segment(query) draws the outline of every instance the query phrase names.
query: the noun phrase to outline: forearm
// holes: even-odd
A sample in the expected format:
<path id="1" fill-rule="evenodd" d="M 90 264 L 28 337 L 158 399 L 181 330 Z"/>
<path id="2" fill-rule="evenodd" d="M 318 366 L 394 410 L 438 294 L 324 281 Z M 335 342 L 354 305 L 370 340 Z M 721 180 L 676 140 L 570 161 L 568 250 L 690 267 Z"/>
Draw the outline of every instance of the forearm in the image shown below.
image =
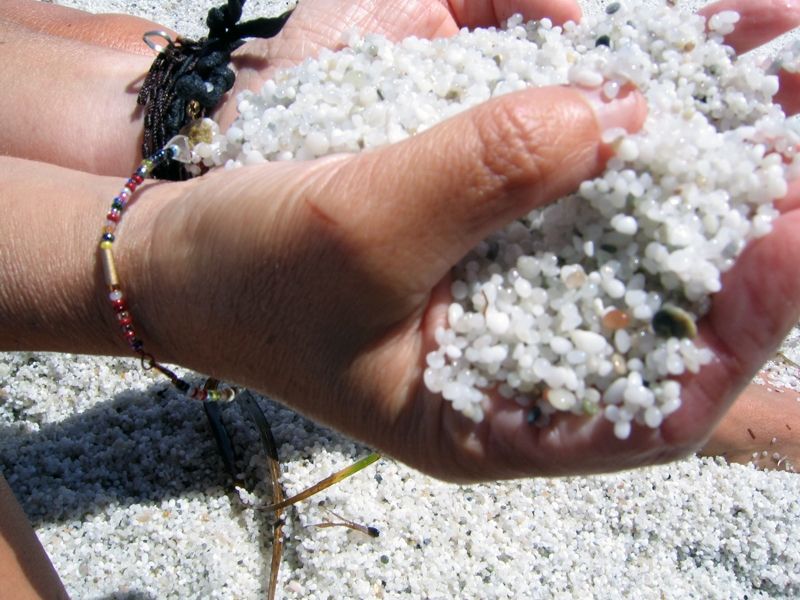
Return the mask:
<path id="1" fill-rule="evenodd" d="M 100 230 L 112 199 L 120 190 L 124 180 L 114 177 L 100 177 L 41 163 L 0 156 L 0 215 L 0 295 L 0 350 L 40 350 L 111 354 L 130 353 L 120 335 L 107 299 L 97 252 Z M 137 275 L 146 271 L 136 266 L 147 254 L 149 220 L 159 202 L 150 205 L 144 201 L 158 195 L 164 184 L 152 184 L 141 186 L 131 206 L 131 218 L 122 223 L 118 231 L 121 240 L 114 247 L 123 283 L 135 289 Z M 130 298 L 134 314 L 136 299 Z"/>
<path id="2" fill-rule="evenodd" d="M 43 598 L 48 600 L 67 598 L 66 592 L 25 515 L 4 478 L 0 474 L 0 580 L 3 584 L 4 592 L 0 592 L 0 596 L 22 600 Z"/>
<path id="3" fill-rule="evenodd" d="M 139 87 L 150 65 L 150 57 L 112 50 L 66 38 L 39 33 L 5 20 L 0 20 L 0 89 L 4 89 L 4 99 L 0 106 L 0 154 L 47 162 L 89 172 L 125 176 L 134 168 L 140 157 L 143 126 L 143 112 L 136 102 Z"/>

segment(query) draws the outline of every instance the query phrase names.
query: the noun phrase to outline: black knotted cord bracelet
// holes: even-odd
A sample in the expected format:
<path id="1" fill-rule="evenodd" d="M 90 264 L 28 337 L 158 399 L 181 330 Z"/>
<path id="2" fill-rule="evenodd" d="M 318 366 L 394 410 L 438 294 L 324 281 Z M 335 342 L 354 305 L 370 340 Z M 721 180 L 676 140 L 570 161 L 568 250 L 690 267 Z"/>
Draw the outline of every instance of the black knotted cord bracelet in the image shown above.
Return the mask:
<path id="1" fill-rule="evenodd" d="M 233 87 L 235 75 L 229 66 L 232 51 L 244 44 L 247 37 L 269 38 L 277 35 L 291 14 L 290 10 L 275 18 L 260 18 L 238 24 L 245 0 L 228 0 L 227 4 L 209 11 L 206 23 L 209 28 L 209 35 L 196 41 L 181 36 L 174 40 L 164 31 L 150 31 L 144 34 L 144 42 L 159 53 L 145 79 L 136 102 L 145 107 L 143 157 L 149 157 L 162 148 L 189 123 L 205 116 L 218 105 L 224 94 Z M 169 161 L 155 168 L 153 176 L 163 179 L 180 180 L 189 178 L 182 163 Z M 157 45 L 151 40 L 157 36 L 168 42 L 164 47 Z"/>

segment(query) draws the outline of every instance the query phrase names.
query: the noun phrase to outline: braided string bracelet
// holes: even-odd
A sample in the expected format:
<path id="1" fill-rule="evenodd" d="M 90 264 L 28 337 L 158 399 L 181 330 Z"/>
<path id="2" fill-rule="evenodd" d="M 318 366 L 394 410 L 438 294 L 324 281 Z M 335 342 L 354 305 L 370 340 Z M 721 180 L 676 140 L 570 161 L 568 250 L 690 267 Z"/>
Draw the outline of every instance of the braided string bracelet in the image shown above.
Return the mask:
<path id="1" fill-rule="evenodd" d="M 166 165 L 171 161 L 190 162 L 191 158 L 190 141 L 184 136 L 175 136 L 161 149 L 142 161 L 138 167 L 127 180 L 119 193 L 113 199 L 103 227 L 98 247 L 108 297 L 123 337 L 133 352 L 139 356 L 144 370 L 155 369 L 168 377 L 174 386 L 188 397 L 195 400 L 224 401 L 231 400 L 236 392 L 232 388 L 214 389 L 189 384 L 164 365 L 156 361 L 154 357 L 144 349 L 144 344 L 137 334 L 131 312 L 121 285 L 114 258 L 113 251 L 116 230 L 126 209 L 139 185 L 159 167 Z"/>
<path id="2" fill-rule="evenodd" d="M 240 23 L 245 0 L 227 0 L 223 6 L 209 10 L 207 21 L 209 36 L 194 40 L 181 36 L 174 40 L 165 31 L 155 30 L 144 33 L 144 42 L 158 54 L 143 83 L 136 102 L 145 107 L 143 155 L 147 157 L 166 145 L 168 140 L 179 133 L 185 125 L 210 113 L 233 86 L 236 74 L 229 67 L 232 52 L 244 44 L 245 37 L 270 38 L 279 33 L 291 14 L 291 9 L 276 17 L 263 17 Z M 154 176 L 158 178 L 177 180 L 189 179 L 190 175 L 179 162 L 167 162 L 155 167 Z M 165 47 L 153 40 L 160 38 L 168 43 Z"/>

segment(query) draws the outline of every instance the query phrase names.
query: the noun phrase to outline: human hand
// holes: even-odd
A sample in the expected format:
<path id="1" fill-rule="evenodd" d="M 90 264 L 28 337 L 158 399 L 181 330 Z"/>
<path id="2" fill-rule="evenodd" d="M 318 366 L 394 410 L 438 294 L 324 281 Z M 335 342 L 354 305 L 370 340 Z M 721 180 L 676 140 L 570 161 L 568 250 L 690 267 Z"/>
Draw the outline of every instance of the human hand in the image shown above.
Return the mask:
<path id="1" fill-rule="evenodd" d="M 405 142 L 356 156 L 340 156 L 304 163 L 275 163 L 211 175 L 168 190 L 179 195 L 130 216 L 130 239 L 149 239 L 149 248 L 132 279 L 131 297 L 156 301 L 155 307 L 138 302 L 143 335 L 155 355 L 272 394 L 312 417 L 355 436 L 420 469 L 446 479 L 468 480 L 614 470 L 672 459 L 698 446 L 797 318 L 800 290 L 791 266 L 800 256 L 800 241 L 792 237 L 799 194 L 789 196 L 771 235 L 754 242 L 724 279 L 724 288 L 700 325 L 700 342 L 712 349 L 717 359 L 697 376 L 684 378 L 684 406 L 657 430 L 635 429 L 627 441 L 616 440 L 610 422 L 562 414 L 544 429 L 527 425 L 524 408 L 494 396 L 480 425 L 467 420 L 421 384 L 426 354 L 434 348 L 433 331 L 444 322 L 449 296 L 449 269 L 477 242 L 508 221 L 571 190 L 602 167 L 605 152 L 598 140 L 600 131 L 614 124 L 636 129 L 644 116 L 641 97 L 633 93 L 614 104 L 600 125 L 585 98 L 569 88 L 545 88 L 499 97 Z"/>

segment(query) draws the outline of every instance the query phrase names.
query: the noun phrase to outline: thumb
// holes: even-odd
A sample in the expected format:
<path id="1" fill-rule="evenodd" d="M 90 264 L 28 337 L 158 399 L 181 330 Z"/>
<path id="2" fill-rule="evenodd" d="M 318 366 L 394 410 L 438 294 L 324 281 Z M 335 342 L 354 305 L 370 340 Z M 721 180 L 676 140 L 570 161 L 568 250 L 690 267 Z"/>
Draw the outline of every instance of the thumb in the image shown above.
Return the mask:
<path id="1" fill-rule="evenodd" d="M 618 127 L 636 131 L 642 124 L 647 111 L 643 97 L 637 91 L 627 91 L 612 101 L 605 101 L 599 92 L 567 87 L 551 87 L 527 90 L 499 97 L 458 115 L 413 138 L 341 162 L 336 184 L 346 197 L 359 199 L 358 204 L 348 201 L 347 217 L 365 248 L 382 257 L 383 267 L 423 269 L 436 280 L 482 239 L 524 213 L 574 191 L 581 182 L 599 173 L 612 151 L 600 141 L 603 131 Z M 399 241 L 407 250 L 397 247 Z"/>

